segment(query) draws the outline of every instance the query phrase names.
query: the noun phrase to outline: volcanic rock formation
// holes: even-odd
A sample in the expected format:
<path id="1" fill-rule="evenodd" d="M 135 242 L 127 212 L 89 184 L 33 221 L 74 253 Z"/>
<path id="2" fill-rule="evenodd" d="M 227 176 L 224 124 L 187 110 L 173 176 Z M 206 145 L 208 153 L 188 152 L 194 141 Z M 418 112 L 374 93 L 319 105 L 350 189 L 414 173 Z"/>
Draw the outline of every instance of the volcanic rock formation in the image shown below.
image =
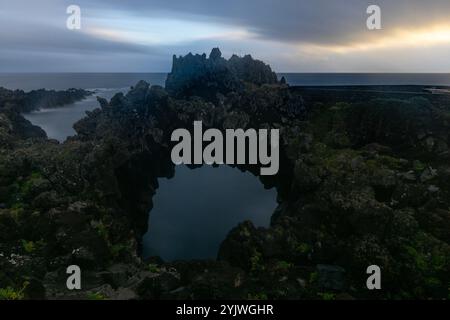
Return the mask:
<path id="1" fill-rule="evenodd" d="M 376 299 L 447 298 L 450 273 L 450 153 L 450 102 L 417 88 L 408 88 L 404 94 L 386 89 L 366 92 L 349 88 L 340 91 L 289 87 L 279 82 L 267 66 L 248 57 L 224 60 L 217 49 L 209 57 L 189 55 L 183 58 L 175 58 L 172 74 L 168 77 L 166 89 L 140 82 L 126 94 L 118 94 L 109 101 L 99 99 L 101 107 L 91 112 L 74 126 L 78 134 L 62 144 L 47 140 L 40 134 L 18 134 L 15 128 L 23 126 L 20 114 L 13 117 L 5 110 L 23 110 L 23 99 L 15 101 L 13 92 L 6 91 L 1 95 L 0 112 L 0 298 L 156 299 L 160 298 L 321 299 L 371 298 Z M 222 244 L 216 261 L 182 261 L 167 263 L 156 257 L 144 262 L 140 256 L 140 242 L 147 229 L 148 216 L 160 177 L 174 177 L 174 166 L 170 158 L 172 129 L 190 128 L 197 119 L 208 128 L 280 128 L 280 171 L 276 176 L 260 177 L 265 186 L 277 188 L 279 205 L 273 215 L 270 229 L 256 228 L 249 222 L 244 222 L 232 230 Z M 66 288 L 66 266 L 78 264 L 83 270 L 83 291 L 69 292 Z M 366 287 L 366 268 L 373 264 L 379 265 L 383 273 L 383 291 L 369 291 Z M 257 175 L 259 171 L 255 166 L 239 166 Z"/>

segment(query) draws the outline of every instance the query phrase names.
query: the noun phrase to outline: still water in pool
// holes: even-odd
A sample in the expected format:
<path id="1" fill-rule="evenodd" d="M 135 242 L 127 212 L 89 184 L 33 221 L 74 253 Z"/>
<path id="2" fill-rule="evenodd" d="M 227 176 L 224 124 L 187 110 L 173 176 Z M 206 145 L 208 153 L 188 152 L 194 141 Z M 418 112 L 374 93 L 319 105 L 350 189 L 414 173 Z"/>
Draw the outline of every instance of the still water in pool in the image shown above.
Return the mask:
<path id="1" fill-rule="evenodd" d="M 160 186 L 153 198 L 154 206 L 150 213 L 149 222 L 149 229 L 143 240 L 143 257 L 158 256 L 167 261 L 183 259 L 215 259 L 220 245 L 230 230 L 242 222 L 248 220 L 252 221 L 255 226 L 268 227 L 270 223 L 270 219 L 277 205 L 275 189 L 266 190 L 258 178 L 250 173 L 226 166 L 212 167 L 206 165 L 196 169 L 190 169 L 185 166 L 177 166 L 174 178 L 170 179 L 159 179 Z"/>

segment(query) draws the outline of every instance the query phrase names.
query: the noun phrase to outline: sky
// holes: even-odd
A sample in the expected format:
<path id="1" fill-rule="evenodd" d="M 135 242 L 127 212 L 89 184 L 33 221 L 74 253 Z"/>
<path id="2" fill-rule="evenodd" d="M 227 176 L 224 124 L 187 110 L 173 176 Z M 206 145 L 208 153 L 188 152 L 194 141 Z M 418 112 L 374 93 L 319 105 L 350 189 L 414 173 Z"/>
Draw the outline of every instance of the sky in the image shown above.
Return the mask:
<path id="1" fill-rule="evenodd" d="M 240 55 L 249 54 L 270 64 L 275 71 L 280 72 L 450 72 L 450 0 L 350 0 L 340 1 L 318 0 L 90 0 L 0 0 L 0 72 L 170 72 L 173 54 L 184 55 L 188 53 L 209 53 L 213 47 L 219 47 L 226 58 L 234 53 Z M 70 30 L 66 27 L 67 7 L 74 4 L 81 8 L 81 30 Z M 366 11 L 369 5 L 378 5 L 381 10 L 381 30 L 369 30 L 365 23 L 369 16 Z"/>

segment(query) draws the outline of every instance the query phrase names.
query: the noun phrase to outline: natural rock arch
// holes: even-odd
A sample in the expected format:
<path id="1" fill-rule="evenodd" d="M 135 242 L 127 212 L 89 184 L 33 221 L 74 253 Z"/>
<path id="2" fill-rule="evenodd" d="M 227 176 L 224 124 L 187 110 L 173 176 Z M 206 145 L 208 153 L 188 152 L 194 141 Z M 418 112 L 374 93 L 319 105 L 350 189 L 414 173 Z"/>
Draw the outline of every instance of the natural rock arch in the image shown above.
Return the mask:
<path id="1" fill-rule="evenodd" d="M 147 224 L 149 216 L 153 207 L 152 198 L 155 194 L 159 186 L 158 181 L 159 178 L 175 178 L 175 166 L 170 156 L 171 149 L 175 143 L 168 139 L 170 135 L 166 135 L 166 140 L 159 141 L 158 153 L 151 153 L 144 151 L 140 153 L 136 153 L 119 167 L 115 169 L 115 175 L 117 179 L 122 197 L 120 202 L 123 210 L 132 213 L 131 220 L 135 222 L 135 227 L 140 239 L 146 233 L 148 228 Z M 282 201 L 283 197 L 288 197 L 288 191 L 290 188 L 293 167 L 286 155 L 284 147 L 280 147 L 280 170 L 275 176 L 264 176 L 260 175 L 260 165 L 232 165 L 230 166 L 244 172 L 249 172 L 258 178 L 266 189 L 276 188 L 278 196 L 278 202 Z M 180 123 L 180 127 L 188 129 L 192 128 L 192 123 L 187 122 L 185 123 Z M 224 126 L 228 118 L 224 118 L 222 123 L 215 123 L 219 128 Z M 207 165 L 206 163 L 201 165 L 186 165 L 191 168 L 196 168 Z M 149 147 L 155 151 L 155 144 Z"/>

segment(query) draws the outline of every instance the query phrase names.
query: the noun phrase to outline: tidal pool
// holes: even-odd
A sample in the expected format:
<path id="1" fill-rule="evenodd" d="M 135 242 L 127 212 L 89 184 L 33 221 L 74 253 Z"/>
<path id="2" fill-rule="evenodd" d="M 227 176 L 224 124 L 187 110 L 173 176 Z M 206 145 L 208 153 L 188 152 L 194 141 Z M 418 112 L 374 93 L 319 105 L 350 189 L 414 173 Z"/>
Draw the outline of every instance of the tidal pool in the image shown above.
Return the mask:
<path id="1" fill-rule="evenodd" d="M 256 176 L 225 165 L 217 167 L 203 166 L 199 168 L 191 169 L 185 166 L 178 166 L 173 179 L 160 179 L 158 189 L 153 198 L 154 206 L 150 213 L 149 222 L 149 229 L 143 240 L 143 257 L 159 256 L 166 261 L 189 259 L 216 259 L 220 244 L 225 238 L 229 231 L 241 222 L 251 220 L 256 227 L 269 227 L 270 219 L 277 205 L 275 188 L 267 190 Z"/>

